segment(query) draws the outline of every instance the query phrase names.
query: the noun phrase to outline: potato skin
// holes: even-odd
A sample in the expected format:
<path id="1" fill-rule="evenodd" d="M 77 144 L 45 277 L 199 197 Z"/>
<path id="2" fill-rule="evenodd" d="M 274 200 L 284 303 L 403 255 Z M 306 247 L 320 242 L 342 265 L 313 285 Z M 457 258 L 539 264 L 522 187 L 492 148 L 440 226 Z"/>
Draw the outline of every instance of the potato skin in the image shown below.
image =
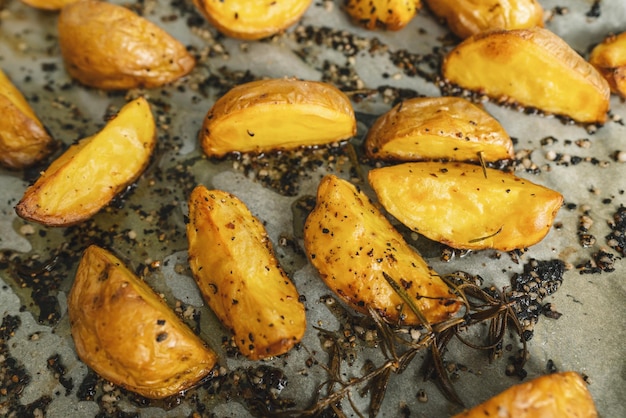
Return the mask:
<path id="1" fill-rule="evenodd" d="M 212 370 L 217 360 L 216 354 L 201 341 L 176 315 L 150 287 L 125 267 L 119 259 L 109 252 L 97 246 L 90 246 L 85 251 L 79 264 L 74 283 L 68 297 L 68 309 L 72 335 L 79 358 L 103 378 L 145 397 L 156 399 L 175 395 L 192 387 Z"/>
<path id="2" fill-rule="evenodd" d="M 486 168 L 486 178 L 481 166 L 464 163 L 419 162 L 407 163 L 370 170 L 368 178 L 379 200 L 388 212 L 409 228 L 429 238 L 454 248 L 478 250 L 490 248 L 503 251 L 526 248 L 542 240 L 549 231 L 556 215 L 563 202 L 562 194 L 500 170 Z"/>
<path id="3" fill-rule="evenodd" d="M 350 183 L 333 175 L 327 175 L 321 181 L 318 188 L 316 206 L 306 219 L 304 230 L 304 242 L 307 255 L 311 263 L 318 271 L 322 280 L 345 302 L 357 311 L 368 314 L 368 307 L 374 308 L 388 322 L 416 325 L 421 322 L 386 280 L 382 272 L 387 274 L 405 289 L 428 323 L 441 322 L 453 316 L 461 306 L 459 301 L 442 280 L 427 264 L 421 256 L 413 250 L 366 196 Z"/>
<path id="4" fill-rule="evenodd" d="M 48 10 L 53 11 L 59 10 L 65 6 L 65 5 L 73 3 L 79 1 L 83 0 L 20 0 L 24 3 L 32 7 L 44 10 Z"/>
<path id="5" fill-rule="evenodd" d="M 502 126 L 489 114 L 465 99 L 453 97 L 426 97 L 406 100 L 400 103 L 379 118 L 370 129 L 366 137 L 365 148 L 369 157 L 377 159 L 403 161 L 439 159 L 462 161 L 479 161 L 479 152 L 485 161 L 495 161 L 514 157 L 512 141 Z"/>
<path id="6" fill-rule="evenodd" d="M 612 92 L 619 95 L 623 98 L 626 98 L 626 31 L 616 35 L 612 35 L 605 38 L 603 42 L 595 46 L 591 52 L 589 62 L 596 67 L 608 82 Z"/>
<path id="7" fill-rule="evenodd" d="M 56 144 L 44 127 L 22 94 L 12 83 L 0 68 L 0 111 L 3 116 L 0 120 L 0 164 L 11 169 L 22 169 L 33 165 L 39 162 L 49 155 L 56 148 Z"/>
<path id="8" fill-rule="evenodd" d="M 124 7 L 101 1 L 85 0 L 65 6 L 59 15 L 58 24 L 59 44 L 67 72 L 81 83 L 88 86 L 108 90 L 122 90 L 136 88 L 154 88 L 170 83 L 189 73 L 195 67 L 195 60 L 181 43 L 153 23 Z"/>
<path id="9" fill-rule="evenodd" d="M 189 247 L 189 263 L 195 279 L 205 300 L 223 324 L 233 332 L 235 342 L 241 353 L 250 359 L 256 360 L 284 354 L 300 341 L 306 331 L 306 320 L 304 308 L 296 288 L 279 264 L 275 256 L 271 243 L 261 222 L 253 216 L 243 202 L 233 195 L 220 190 L 209 190 L 201 184 L 193 190 L 189 200 L 189 221 L 187 228 Z"/>
<path id="10" fill-rule="evenodd" d="M 443 77 L 449 82 L 470 90 L 478 91 L 498 100 L 504 99 L 521 105 L 534 107 L 548 113 L 563 115 L 581 123 L 605 123 L 609 106 L 610 90 L 608 84 L 597 70 L 580 56 L 559 37 L 546 29 L 540 28 L 494 31 L 478 34 L 466 39 L 445 57 L 442 68 Z"/>
<path id="11" fill-rule="evenodd" d="M 562 372 L 542 376 L 521 384 L 515 385 L 481 404 L 469 410 L 456 415 L 452 418 L 487 418 L 491 417 L 514 418 L 535 418 L 540 417 L 551 418 L 596 418 L 598 414 L 592 398 L 582 377 L 577 372 Z"/>
<path id="12" fill-rule="evenodd" d="M 79 223 L 89 218 L 110 202 L 113 197 L 137 179 L 147 166 L 156 142 L 156 127 L 148 102 L 141 97 L 126 104 L 112 120 L 96 135 L 86 138 L 71 146 L 49 166 L 33 185 L 29 187 L 16 207 L 17 214 L 22 218 L 50 226 L 67 226 Z"/>
<path id="13" fill-rule="evenodd" d="M 379 28 L 394 31 L 404 28 L 412 19 L 421 7 L 421 0 L 345 0 L 345 9 L 355 22 L 371 30 Z"/>
<path id="14" fill-rule="evenodd" d="M 207 20 L 222 33 L 230 37 L 247 40 L 258 40 L 282 32 L 297 22 L 310 6 L 313 0 L 275 0 L 271 1 L 249 0 L 193 0 L 194 4 Z"/>
<path id="15" fill-rule="evenodd" d="M 285 150 L 308 146 L 322 145 L 350 138 L 356 133 L 356 120 L 349 98 L 335 87 L 327 83 L 292 79 L 270 79 L 250 82 L 235 87 L 219 98 L 208 112 L 204 120 L 199 137 L 204 152 L 210 157 L 222 157 L 229 153 L 238 152 L 261 152 Z"/>
<path id="16" fill-rule="evenodd" d="M 493 30 L 525 29 L 535 27 L 543 27 L 543 9 L 537 0 L 426 0 L 426 2 L 435 15 L 444 20 L 451 31 L 459 37 L 463 39 L 478 33 Z"/>

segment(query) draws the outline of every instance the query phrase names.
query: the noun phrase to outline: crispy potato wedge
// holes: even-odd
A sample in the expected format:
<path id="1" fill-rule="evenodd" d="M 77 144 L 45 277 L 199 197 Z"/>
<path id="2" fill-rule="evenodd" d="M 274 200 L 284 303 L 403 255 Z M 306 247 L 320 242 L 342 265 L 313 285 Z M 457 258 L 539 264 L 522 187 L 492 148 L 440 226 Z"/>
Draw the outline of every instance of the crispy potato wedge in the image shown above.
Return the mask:
<path id="1" fill-rule="evenodd" d="M 478 250 L 490 248 L 503 251 L 526 248 L 542 240 L 549 231 L 556 215 L 564 200 L 560 193 L 509 173 L 487 168 L 465 163 L 420 162 L 416 163 L 406 163 L 371 170 L 367 176 L 384 208 L 402 223 L 420 234 L 454 248 Z"/>
<path id="2" fill-rule="evenodd" d="M 203 150 L 210 157 L 220 157 L 235 152 L 257 152 L 285 150 L 301 147 L 326 144 L 350 138 L 356 133 L 356 120 L 349 98 L 334 86 L 325 83 L 292 79 L 272 79 L 251 82 L 237 86 L 217 100 L 206 116 L 199 136 Z"/>
<path id="3" fill-rule="evenodd" d="M 316 206 L 306 219 L 304 230 L 304 244 L 308 258 L 328 287 L 355 310 L 367 314 L 370 307 L 375 310 L 388 322 L 415 325 L 421 323 L 420 319 L 406 304 L 403 299 L 384 277 L 384 272 L 404 289 L 427 323 L 437 323 L 448 319 L 456 313 L 462 304 L 440 277 L 430 268 L 422 257 L 405 242 L 402 236 L 364 194 L 349 182 L 332 175 L 327 175 L 321 181 L 318 188 Z"/>
<path id="4" fill-rule="evenodd" d="M 44 10 L 50 10 L 52 11 L 59 10 L 66 5 L 83 0 L 20 0 L 24 3 L 32 7 Z"/>
<path id="5" fill-rule="evenodd" d="M 299 21 L 310 5 L 313 0 L 284 0 L 262 1 L 256 0 L 252 1 L 240 0 L 194 0 L 195 7 L 204 15 L 206 19 L 222 33 L 230 37 L 247 40 L 256 40 L 280 33 Z"/>
<path id="6" fill-rule="evenodd" d="M 537 0 L 426 0 L 427 5 L 436 16 L 444 20 L 449 28 L 454 34 L 463 39 L 478 33 L 493 30 L 501 30 L 524 29 L 535 27 L 543 27 L 543 9 Z"/>
<path id="7" fill-rule="evenodd" d="M 49 166 L 33 185 L 29 187 L 16 207 L 17 214 L 22 218 L 50 226 L 66 226 L 76 224 L 89 218 L 110 202 L 112 198 L 137 179 L 147 166 L 156 142 L 156 128 L 149 104 L 144 98 L 138 98 L 126 104 L 112 120 L 98 133 L 71 146 Z"/>
<path id="8" fill-rule="evenodd" d="M 605 38 L 603 42 L 594 47 L 589 58 L 589 62 L 596 67 L 608 82 L 612 92 L 626 99 L 626 31 L 616 35 L 612 35 Z"/>
<path id="9" fill-rule="evenodd" d="M 592 398 L 583 379 L 577 372 L 562 372 L 539 377 L 525 383 L 515 385 L 472 409 L 456 415 L 452 418 L 486 418 L 491 417 L 514 418 L 596 418 L 598 414 Z"/>
<path id="10" fill-rule="evenodd" d="M 32 165 L 44 159 L 56 148 L 56 144 L 44 127 L 22 94 L 0 68 L 0 111 L 3 116 L 0 120 L 0 164 L 10 169 L 21 169 Z"/>
<path id="11" fill-rule="evenodd" d="M 346 11 L 356 23 L 361 25 L 370 30 L 380 28 L 388 30 L 395 31 L 402 29 L 410 22 L 421 7 L 421 0 L 346 0 L 344 7 Z"/>
<path id="12" fill-rule="evenodd" d="M 509 136 L 497 120 L 482 109 L 465 99 L 453 97 L 427 97 L 405 100 L 380 117 L 369 130 L 365 143 L 366 152 L 371 158 L 387 160 L 412 161 L 438 159 L 461 161 L 480 161 L 480 153 L 485 162 L 514 158 L 513 144 Z"/>
<path id="13" fill-rule="evenodd" d="M 209 348 L 176 315 L 150 287 L 127 268 L 111 253 L 97 246 L 90 246 L 85 251 L 79 264 L 74 282 L 68 298 L 68 309 L 72 335 L 79 358 L 103 378 L 145 397 L 156 399 L 175 395 L 192 387 L 212 370 L 217 360 L 216 354 Z"/>
<path id="14" fill-rule="evenodd" d="M 59 45 L 66 69 L 70 76 L 87 86 L 108 90 L 122 90 L 136 88 L 154 88 L 170 83 L 189 73 L 195 67 L 195 59 L 187 51 L 184 45 L 153 23 L 124 7 L 102 1 L 84 0 L 65 6 L 59 14 L 58 25 Z"/>
<path id="15" fill-rule="evenodd" d="M 233 332 L 235 342 L 241 353 L 250 359 L 255 360 L 284 354 L 300 341 L 306 329 L 305 311 L 296 288 L 277 261 L 271 243 L 261 222 L 253 216 L 243 202 L 233 195 L 219 190 L 209 190 L 203 186 L 197 186 L 192 192 L 189 201 L 189 221 L 187 228 L 189 247 L 189 262 L 196 281 L 206 302 L 225 326 Z"/>
<path id="16" fill-rule="evenodd" d="M 504 31 L 494 31 L 478 34 L 466 39 L 448 54 L 444 60 L 442 70 L 444 78 L 449 82 L 470 90 L 478 91 L 498 100 L 507 100 L 525 106 L 534 107 L 547 113 L 563 115 L 581 123 L 602 123 L 606 121 L 609 104 L 610 90 L 607 82 L 597 70 L 570 47 L 559 37 L 546 29 L 539 28 Z"/>

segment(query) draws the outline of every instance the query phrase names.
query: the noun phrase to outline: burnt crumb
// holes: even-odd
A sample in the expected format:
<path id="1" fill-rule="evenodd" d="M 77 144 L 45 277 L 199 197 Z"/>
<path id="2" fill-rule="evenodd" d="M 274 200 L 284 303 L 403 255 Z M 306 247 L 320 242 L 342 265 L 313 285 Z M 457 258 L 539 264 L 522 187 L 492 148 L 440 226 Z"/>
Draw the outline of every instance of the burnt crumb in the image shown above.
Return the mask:
<path id="1" fill-rule="evenodd" d="M 616 259 L 615 255 L 604 250 L 600 250 L 592 255 L 592 258 L 589 260 L 576 266 L 580 273 L 581 274 L 597 274 L 603 272 L 611 272 L 615 270 L 614 264 Z"/>
<path id="2" fill-rule="evenodd" d="M 69 379 L 65 377 L 67 370 L 65 366 L 62 362 L 59 354 L 56 354 L 47 359 L 47 368 L 53 372 L 55 377 L 59 380 L 59 382 L 66 390 L 65 396 L 67 396 L 70 394 L 74 387 L 73 379 L 70 377 Z"/>
<path id="3" fill-rule="evenodd" d="M 594 0 L 594 1 L 589 11 L 585 14 L 587 17 L 594 18 L 599 18 L 601 15 L 601 0 Z"/>
<path id="4" fill-rule="evenodd" d="M 606 237 L 606 241 L 609 246 L 620 254 L 622 255 L 622 257 L 626 256 L 626 207 L 622 205 L 618 209 L 613 216 L 613 220 L 609 224 L 611 231 Z"/>
<path id="5" fill-rule="evenodd" d="M 83 380 L 80 384 L 77 391 L 76 396 L 79 400 L 84 401 L 94 401 L 97 391 L 97 386 L 99 379 L 96 373 L 90 370 L 89 370 Z"/>

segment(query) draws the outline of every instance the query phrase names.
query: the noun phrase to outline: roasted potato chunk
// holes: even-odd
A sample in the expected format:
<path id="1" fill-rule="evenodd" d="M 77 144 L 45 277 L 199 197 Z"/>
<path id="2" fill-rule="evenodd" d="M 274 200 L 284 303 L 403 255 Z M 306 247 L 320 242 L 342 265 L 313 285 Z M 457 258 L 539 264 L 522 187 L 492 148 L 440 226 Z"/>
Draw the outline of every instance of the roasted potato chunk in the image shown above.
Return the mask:
<path id="1" fill-rule="evenodd" d="M 481 154 L 484 161 L 495 161 L 514 157 L 512 141 L 502 126 L 489 114 L 465 99 L 453 97 L 429 97 L 405 100 L 380 117 L 369 130 L 365 143 L 366 152 L 371 158 L 389 160 L 411 161 L 437 159 L 468 161 L 479 161 Z"/>
<path id="2" fill-rule="evenodd" d="M 219 157 L 235 152 L 257 152 L 285 150 L 301 147 L 326 144 L 350 138 L 356 133 L 356 121 L 353 109 L 347 96 L 332 85 L 320 82 L 291 79 L 272 79 L 251 82 L 237 86 L 217 100 L 206 116 L 200 134 L 200 139 L 203 150 L 208 156 Z"/>
<path id="3" fill-rule="evenodd" d="M 426 0 L 427 4 L 434 14 L 445 21 L 450 30 L 459 37 L 463 39 L 475 34 L 492 30 L 524 29 L 543 26 L 543 9 L 537 0 Z"/>
<path id="4" fill-rule="evenodd" d="M 72 335 L 79 358 L 103 378 L 148 398 L 163 398 L 177 394 L 192 387 L 212 370 L 217 360 L 216 354 L 209 348 L 176 315 L 150 287 L 127 268 L 119 259 L 109 252 L 96 246 L 90 246 L 85 251 L 79 264 L 74 282 L 68 298 L 68 309 Z"/>
<path id="5" fill-rule="evenodd" d="M 195 59 L 187 51 L 184 45 L 153 23 L 124 7 L 101 1 L 85 0 L 76 2 L 64 7 L 59 15 L 58 26 L 59 45 L 66 69 L 70 76 L 87 86 L 108 90 L 122 90 L 136 88 L 154 88 L 170 83 L 189 73 L 195 67 Z"/>
<path id="6" fill-rule="evenodd" d="M 368 313 L 369 308 L 373 309 L 389 322 L 415 325 L 421 323 L 420 319 L 409 307 L 383 275 L 387 274 L 396 284 L 401 286 L 428 324 L 442 322 L 455 314 L 461 306 L 460 302 L 441 278 L 427 264 L 424 259 L 405 242 L 403 238 L 365 195 L 350 183 L 333 175 L 326 175 L 318 186 L 316 206 L 306 219 L 304 230 L 304 244 L 309 259 L 326 285 L 348 304 L 361 313 Z"/>
<path id="7" fill-rule="evenodd" d="M 29 187 L 16 207 L 17 214 L 22 218 L 50 226 L 66 226 L 78 223 L 89 218 L 110 202 L 112 198 L 137 179 L 147 166 L 156 141 L 156 128 L 149 104 L 143 97 L 128 103 L 122 108 L 114 119 L 110 120 L 100 132 L 71 146 L 49 166 L 33 185 Z"/>
<path id="8" fill-rule="evenodd" d="M 194 0 L 194 4 L 210 23 L 222 33 L 230 37 L 248 40 L 256 40 L 280 33 L 297 22 L 310 6 L 312 0 L 275 0 L 271 1 L 247 0 Z"/>
<path id="9" fill-rule="evenodd" d="M 83 0 L 20 0 L 24 3 L 32 7 L 45 10 L 59 10 L 66 5 Z"/>
<path id="10" fill-rule="evenodd" d="M 345 0 L 345 9 L 355 22 L 371 30 L 378 28 L 394 31 L 404 28 L 413 18 L 421 6 L 421 0 Z"/>
<path id="11" fill-rule="evenodd" d="M 21 169 L 33 165 L 48 156 L 55 148 L 55 142 L 48 133 L 20 91 L 13 84 L 2 70 L 0 70 L 0 111 L 3 116 L 0 120 L 0 164 L 10 169 Z"/>
<path id="12" fill-rule="evenodd" d="M 608 82 L 612 92 L 626 99 L 626 31 L 616 35 L 612 35 L 605 38 L 603 42 L 594 47 L 589 58 L 590 63 L 596 67 Z"/>
<path id="13" fill-rule="evenodd" d="M 422 162 L 418 163 L 406 163 L 371 170 L 368 175 L 369 181 L 384 208 L 402 223 L 420 234 L 454 248 L 478 250 L 490 248 L 503 251 L 526 248 L 542 240 L 549 231 L 556 215 L 564 200 L 560 193 L 509 173 L 465 163 Z"/>
<path id="14" fill-rule="evenodd" d="M 233 195 L 219 190 L 209 190 L 203 186 L 196 186 L 189 199 L 189 221 L 187 228 L 189 247 L 189 262 L 196 281 L 206 302 L 225 326 L 233 332 L 235 342 L 241 353 L 250 359 L 255 360 L 284 354 L 300 341 L 306 329 L 305 311 L 296 288 L 277 261 L 271 243 L 261 222 L 253 216 L 243 202 Z"/>
<path id="15" fill-rule="evenodd" d="M 544 112 L 563 115 L 581 123 L 605 123 L 607 116 L 610 92 L 608 84 L 597 70 L 580 56 L 559 37 L 546 29 L 539 28 L 504 31 L 492 31 L 475 35 L 462 42 L 445 57 L 442 69 L 444 78 L 449 82 L 470 90 L 478 91 L 498 100 L 506 100 L 525 106 L 534 107 Z"/>
<path id="16" fill-rule="evenodd" d="M 598 414 L 592 398 L 583 379 L 577 372 L 562 372 L 539 377 L 525 383 L 515 385 L 472 409 L 456 415 L 452 418 L 486 418 L 491 417 L 514 418 L 596 418 Z"/>

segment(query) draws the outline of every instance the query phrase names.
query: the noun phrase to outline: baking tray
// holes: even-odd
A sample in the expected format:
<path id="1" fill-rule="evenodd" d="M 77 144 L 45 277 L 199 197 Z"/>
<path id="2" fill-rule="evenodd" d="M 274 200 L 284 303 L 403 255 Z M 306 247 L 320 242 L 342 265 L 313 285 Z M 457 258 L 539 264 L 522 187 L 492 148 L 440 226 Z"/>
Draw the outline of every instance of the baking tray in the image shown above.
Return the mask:
<path id="1" fill-rule="evenodd" d="M 195 416 L 243 417 L 251 415 L 255 402 L 289 409 L 306 407 L 327 375 L 329 352 L 323 345 L 324 335 L 343 336 L 347 345 L 340 375 L 345 379 L 361 375 L 368 360 L 381 362 L 380 348 L 369 346 L 359 333 L 360 319 L 333 299 L 303 255 L 300 231 L 301 212 L 296 208 L 315 192 L 320 177 L 330 171 L 366 187 L 358 175 L 368 169 L 360 148 L 365 133 L 375 118 L 404 97 L 442 95 L 437 75 L 442 56 L 457 42 L 425 8 L 401 32 L 369 31 L 352 24 L 341 9 L 341 2 L 315 1 L 300 22 L 283 35 L 252 43 L 222 37 L 196 13 L 190 0 L 123 2 L 176 36 L 200 59 L 197 68 L 186 79 L 161 89 L 106 93 L 75 84 L 65 73 L 56 40 L 56 13 L 37 11 L 16 0 L 0 2 L 0 65 L 19 88 L 54 138 L 67 145 L 100 129 L 107 117 L 133 96 L 144 95 L 151 103 L 158 124 L 159 146 L 150 167 L 130 190 L 89 221 L 71 228 L 48 228 L 16 218 L 13 207 L 44 166 L 17 172 L 0 170 L 0 309 L 2 316 L 0 340 L 0 416 L 121 416 L 170 417 Z M 484 285 L 506 288 L 531 260 L 562 260 L 567 268 L 557 291 L 541 300 L 552 307 L 548 315 L 540 315 L 528 344 L 527 379 L 556 370 L 574 370 L 584 375 L 602 417 L 626 416 L 623 393 L 626 374 L 624 340 L 625 261 L 607 242 L 614 216 L 626 202 L 626 168 L 619 157 L 626 149 L 626 104 L 612 96 L 610 120 L 602 127 L 581 126 L 519 109 L 484 102 L 485 109 L 495 116 L 516 141 L 516 174 L 562 192 L 566 202 L 545 240 L 524 252 L 499 254 L 495 252 L 453 253 L 406 231 L 408 239 L 440 274 L 462 271 L 482 277 Z M 183 396 L 159 402 L 142 399 L 99 379 L 76 357 L 69 329 L 66 299 L 79 256 L 88 243 L 97 243 L 114 251 L 158 292 L 220 355 L 219 375 Z M 306 300 L 308 329 L 301 345 L 285 356 L 256 363 L 237 357 L 228 343 L 229 336 L 202 301 L 186 263 L 185 215 L 188 191 L 197 184 L 226 190 L 239 196 L 265 224 L 281 262 Z M 204 158 L 196 137 L 203 118 L 213 102 L 231 86 L 251 79 L 286 76 L 332 82 L 351 96 L 360 127 L 350 146 L 216 161 Z M 583 56 L 608 34 L 626 30 L 626 4 L 621 0 L 543 0 L 547 27 L 558 34 Z M 490 361 L 486 353 L 451 343 L 445 362 L 460 398 L 470 407 L 521 381 L 519 376 L 510 376 L 510 360 L 521 346 L 514 336 L 505 344 L 503 358 Z M 425 381 L 421 369 L 426 353 L 417 356 L 407 370 L 390 378 L 379 416 L 445 417 L 463 408 L 446 399 L 432 381 Z M 356 409 L 367 416 L 367 398 L 355 390 L 351 398 Z M 346 401 L 342 405 L 345 416 L 359 416 Z"/>

